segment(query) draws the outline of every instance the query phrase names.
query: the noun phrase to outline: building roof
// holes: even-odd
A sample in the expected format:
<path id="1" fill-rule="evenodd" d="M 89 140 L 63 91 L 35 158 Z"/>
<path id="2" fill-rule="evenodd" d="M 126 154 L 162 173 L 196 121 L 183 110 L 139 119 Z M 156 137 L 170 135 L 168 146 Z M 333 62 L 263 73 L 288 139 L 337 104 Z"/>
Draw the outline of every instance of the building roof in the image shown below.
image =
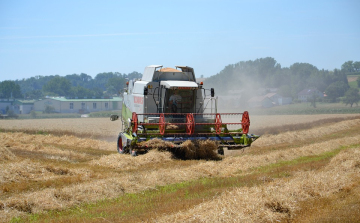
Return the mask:
<path id="1" fill-rule="evenodd" d="M 13 103 L 17 105 L 21 105 L 28 104 L 26 105 L 34 104 L 34 102 L 38 101 L 36 100 L 17 100 Z"/>
<path id="2" fill-rule="evenodd" d="M 265 97 L 269 97 L 270 98 L 274 96 L 275 95 L 277 95 L 277 93 L 269 93 L 264 96 Z"/>
<path id="3" fill-rule="evenodd" d="M 112 101 L 122 101 L 122 98 L 118 97 L 109 98 L 99 99 L 73 99 L 62 97 L 53 97 L 49 98 L 46 99 L 48 99 L 57 100 L 55 101 L 60 101 L 77 102 L 96 102 L 107 101 L 105 102 Z M 43 100 L 45 100 L 44 98 Z"/>

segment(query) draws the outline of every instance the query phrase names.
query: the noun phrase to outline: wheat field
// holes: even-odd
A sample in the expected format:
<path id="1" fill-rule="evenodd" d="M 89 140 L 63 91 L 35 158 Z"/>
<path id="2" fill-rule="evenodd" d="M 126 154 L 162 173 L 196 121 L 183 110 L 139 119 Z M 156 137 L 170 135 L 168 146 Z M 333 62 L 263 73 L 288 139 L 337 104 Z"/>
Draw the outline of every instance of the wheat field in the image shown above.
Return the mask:
<path id="1" fill-rule="evenodd" d="M 143 155 L 134 157 L 116 152 L 116 137 L 120 129 L 120 122 L 112 122 L 105 118 L 85 119 L 31 120 L 0 120 L 0 222 L 22 221 L 81 222 L 117 221 L 126 222 L 142 221 L 150 222 L 318 222 L 328 216 L 334 218 L 329 213 L 336 213 L 337 218 L 350 213 L 354 218 L 346 217 L 348 223 L 360 216 L 360 206 L 357 195 L 360 189 L 360 117 L 353 115 L 315 115 L 311 116 L 251 116 L 250 132 L 267 128 L 277 129 L 277 134 L 264 134 L 248 149 L 240 153 L 223 157 L 220 161 L 202 159 L 198 160 L 177 160 L 170 152 L 153 150 Z M 95 204 L 106 199 L 116 202 L 121 197 L 132 194 L 143 194 L 147 191 L 154 193 L 162 187 L 194 182 L 206 182 L 220 179 L 220 182 L 243 179 L 258 183 L 243 186 L 239 183 L 233 183 L 231 187 L 216 189 L 216 193 L 200 198 L 187 206 L 189 197 L 185 199 L 175 198 L 180 205 L 170 209 L 169 203 L 164 203 L 165 208 L 159 208 L 141 218 L 139 213 L 129 216 L 131 211 L 122 213 L 117 210 L 113 213 L 110 207 L 102 211 L 101 217 L 74 217 L 73 215 L 56 217 L 50 214 L 52 210 L 63 214 L 77 206 L 84 212 L 84 204 Z M 261 171 L 266 165 L 274 171 L 280 171 L 285 162 L 288 166 L 278 177 Z M 337 200 L 341 194 L 346 210 L 325 205 Z M 168 192 L 163 192 L 155 203 L 161 205 Z M 310 160 L 308 164 L 288 164 L 306 158 Z M 197 196 L 209 188 L 199 187 L 196 191 Z M 282 131 L 284 125 L 293 126 L 291 131 Z M 329 154 L 325 161 L 319 159 L 325 154 Z M 312 208 L 323 205 L 323 209 Z M 310 124 L 316 122 L 315 126 Z"/>

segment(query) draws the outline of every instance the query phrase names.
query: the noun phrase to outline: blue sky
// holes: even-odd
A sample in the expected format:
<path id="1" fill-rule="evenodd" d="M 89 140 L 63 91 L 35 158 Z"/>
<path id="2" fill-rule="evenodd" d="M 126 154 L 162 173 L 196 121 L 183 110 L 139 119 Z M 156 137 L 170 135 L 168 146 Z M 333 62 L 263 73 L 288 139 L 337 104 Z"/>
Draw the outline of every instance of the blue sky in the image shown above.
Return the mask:
<path id="1" fill-rule="evenodd" d="M 320 69 L 330 69 L 339 68 L 347 60 L 360 61 L 360 0 L 314 0 L 310 1 L 260 0 L 247 1 L 208 0 L 126 1 L 105 0 L 101 1 L 90 1 L 0 0 L 0 81 L 27 78 L 35 76 L 78 74 L 85 73 L 94 77 L 101 72 L 114 72 L 129 73 L 133 71 L 143 72 L 145 66 L 156 64 L 172 67 L 179 64 L 193 67 L 197 76 L 203 75 L 207 77 L 216 74 L 229 64 L 266 57 L 272 57 L 285 68 L 297 62 L 310 63 Z"/>

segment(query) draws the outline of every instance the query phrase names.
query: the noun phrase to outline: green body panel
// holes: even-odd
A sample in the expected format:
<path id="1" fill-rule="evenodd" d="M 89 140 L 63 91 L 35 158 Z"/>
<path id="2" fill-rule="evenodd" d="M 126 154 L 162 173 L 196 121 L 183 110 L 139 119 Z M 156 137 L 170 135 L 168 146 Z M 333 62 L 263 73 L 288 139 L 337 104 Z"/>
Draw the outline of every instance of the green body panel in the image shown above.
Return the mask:
<path id="1" fill-rule="evenodd" d="M 122 121 L 126 122 L 124 123 L 126 126 L 128 128 L 126 120 L 131 119 L 132 117 L 132 113 L 130 109 L 124 104 L 126 103 L 123 103 L 122 106 L 122 113 L 121 115 Z"/>
<path id="2" fill-rule="evenodd" d="M 128 139 L 132 140 L 135 138 L 133 136 L 125 132 L 123 132 L 123 135 Z"/>

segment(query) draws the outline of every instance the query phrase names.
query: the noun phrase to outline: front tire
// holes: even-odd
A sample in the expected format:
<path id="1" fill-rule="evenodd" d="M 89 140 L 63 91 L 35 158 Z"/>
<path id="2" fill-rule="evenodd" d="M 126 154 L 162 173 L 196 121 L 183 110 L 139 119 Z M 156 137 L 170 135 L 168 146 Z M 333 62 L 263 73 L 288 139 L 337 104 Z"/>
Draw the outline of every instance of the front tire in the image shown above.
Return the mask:
<path id="1" fill-rule="evenodd" d="M 126 153 L 125 147 L 123 147 L 122 139 L 121 134 L 119 134 L 117 142 L 117 150 L 119 154 L 122 154 Z"/>

